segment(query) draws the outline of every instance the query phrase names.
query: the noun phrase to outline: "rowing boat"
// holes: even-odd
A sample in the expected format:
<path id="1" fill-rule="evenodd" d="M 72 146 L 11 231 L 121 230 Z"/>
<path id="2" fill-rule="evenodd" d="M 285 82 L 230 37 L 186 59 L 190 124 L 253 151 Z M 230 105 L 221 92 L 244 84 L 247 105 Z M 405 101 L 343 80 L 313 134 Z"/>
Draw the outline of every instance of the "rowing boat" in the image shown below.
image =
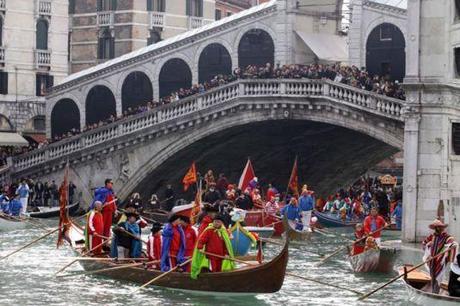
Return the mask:
<path id="1" fill-rule="evenodd" d="M 60 211 L 60 207 L 58 206 L 56 207 L 36 207 L 40 210 L 36 212 L 31 212 L 30 211 L 29 216 L 35 218 L 46 218 L 59 217 Z M 72 216 L 78 211 L 79 207 L 79 202 L 78 202 L 67 206 L 67 208 L 70 216 Z"/>
<path id="2" fill-rule="evenodd" d="M 394 248 L 380 247 L 382 248 L 373 248 L 356 255 L 349 255 L 349 261 L 353 271 L 357 273 L 377 272 L 384 273 L 389 273 L 393 271 L 396 249 Z M 349 254 L 351 254 L 350 251 L 349 249 Z"/>
<path id="3" fill-rule="evenodd" d="M 8 231 L 20 229 L 24 228 L 27 226 L 27 222 L 23 221 L 25 220 L 21 220 L 17 217 L 13 218 L 3 214 L 1 215 L 0 216 L 0 231 Z"/>
<path id="4" fill-rule="evenodd" d="M 314 216 L 318 217 L 318 222 L 322 225 L 326 227 L 354 227 L 357 223 L 361 223 L 363 220 L 362 218 L 346 219 L 345 220 L 341 219 L 339 215 L 338 214 L 330 213 L 325 213 L 317 211 L 313 211 Z"/>
<path id="5" fill-rule="evenodd" d="M 281 218 L 277 216 L 268 215 L 264 210 L 260 209 L 258 210 L 252 210 L 246 211 L 246 216 L 244 222 L 246 226 L 257 227 L 268 227 L 266 226 L 272 227 L 274 230 L 273 236 L 281 236 L 284 232 L 284 227 Z"/>
<path id="6" fill-rule="evenodd" d="M 295 241 L 299 241 L 310 240 L 312 235 L 312 231 L 309 228 L 304 230 L 296 230 L 292 220 L 288 220 L 285 216 L 283 220 L 284 228 L 286 229 L 285 234 L 289 240 Z"/>
<path id="7" fill-rule="evenodd" d="M 436 294 L 426 291 L 425 292 L 425 288 L 432 287 L 428 285 L 431 283 L 431 278 L 428 273 L 419 270 L 415 270 L 408 273 L 404 276 L 403 281 L 406 286 L 408 293 L 408 300 L 413 303 L 419 305 L 425 305 L 448 306 L 460 305 L 460 297 L 455 297 L 449 296 L 445 294 Z M 411 265 L 406 265 L 399 270 L 400 274 L 404 273 L 404 269 L 408 269 L 412 267 Z M 447 286 L 444 282 L 441 285 L 441 291 L 446 292 Z"/>
<path id="8" fill-rule="evenodd" d="M 286 241 L 281 252 L 274 258 L 270 261 L 252 266 L 245 266 L 229 272 L 203 273 L 195 280 L 191 279 L 190 274 L 185 272 L 173 272 L 166 275 L 153 284 L 155 286 L 172 289 L 227 294 L 248 294 L 271 293 L 279 291 L 283 284 L 288 260 L 288 241 Z M 146 269 L 142 267 L 130 267 L 122 269 L 105 271 L 97 274 L 112 279 L 131 282 L 139 284 L 143 284 L 164 273 L 157 270 Z M 72 225 L 69 235 L 73 250 L 77 253 L 77 256 L 82 256 L 84 249 L 83 232 L 78 228 Z M 85 270 L 90 271 L 118 266 L 117 263 L 104 261 L 80 261 L 81 264 Z"/>

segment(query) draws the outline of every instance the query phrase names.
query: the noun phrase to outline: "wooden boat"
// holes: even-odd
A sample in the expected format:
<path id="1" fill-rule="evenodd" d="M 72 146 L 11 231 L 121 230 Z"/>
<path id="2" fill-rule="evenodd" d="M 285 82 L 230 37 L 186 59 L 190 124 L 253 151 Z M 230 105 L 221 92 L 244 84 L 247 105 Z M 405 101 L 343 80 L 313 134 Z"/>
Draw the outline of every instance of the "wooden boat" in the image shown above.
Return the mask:
<path id="1" fill-rule="evenodd" d="M 11 217 L 7 215 L 3 214 L 0 214 L 0 231 L 8 231 L 20 229 L 24 228 L 27 226 L 27 222 L 23 220 L 21 220 L 17 217 Z"/>
<path id="2" fill-rule="evenodd" d="M 325 213 L 317 211 L 313 211 L 313 215 L 317 217 L 320 224 L 326 227 L 353 227 L 358 223 L 362 223 L 363 219 L 362 218 L 350 219 L 342 220 L 339 216 L 338 214 L 329 213 Z"/>
<path id="3" fill-rule="evenodd" d="M 406 286 L 408 293 L 408 300 L 413 303 L 417 305 L 425 305 L 448 306 L 460 305 L 460 297 L 453 297 L 446 294 L 436 294 L 429 292 L 425 291 L 424 288 L 430 287 L 431 278 L 427 272 L 422 271 L 418 270 L 415 270 L 408 273 L 403 277 L 403 281 Z M 399 269 L 400 274 L 404 273 L 404 268 L 408 269 L 413 267 L 410 265 L 406 265 Z M 447 292 L 447 284 L 442 282 L 441 287 L 441 292 Z"/>
<path id="4" fill-rule="evenodd" d="M 350 255 L 349 260 L 353 271 L 357 273 L 372 272 L 389 273 L 393 271 L 396 249 L 387 247 L 382 247 L 377 249 L 370 249 L 361 253 L 357 255 Z M 351 254 L 350 249 L 349 250 L 349 254 Z"/>
<path id="5" fill-rule="evenodd" d="M 158 280 L 154 285 L 160 287 L 171 289 L 204 292 L 208 292 L 226 294 L 248 294 L 271 293 L 279 291 L 283 284 L 288 260 L 288 241 L 286 241 L 281 252 L 274 258 L 270 261 L 254 266 L 244 266 L 231 272 L 201 273 L 197 280 L 190 279 L 190 273 L 180 272 L 173 272 Z M 157 270 L 148 270 L 141 267 L 132 267 L 124 269 L 107 271 L 98 274 L 112 279 L 132 282 L 138 284 L 143 284 L 162 274 L 162 272 Z M 78 257 L 81 256 L 84 250 L 84 243 L 82 231 L 75 226 L 72 226 L 70 232 L 70 238 L 72 246 Z M 89 271 L 117 266 L 116 263 L 104 261 L 81 261 L 81 264 L 85 270 Z"/>
<path id="6" fill-rule="evenodd" d="M 60 207 L 58 206 L 56 207 L 36 207 L 40 210 L 36 212 L 31 212 L 30 211 L 29 216 L 33 218 L 48 218 L 59 217 L 60 211 Z M 70 216 L 73 216 L 79 209 L 79 202 L 78 202 L 68 206 L 67 208 Z"/>
<path id="7" fill-rule="evenodd" d="M 291 223 L 293 223 L 293 221 L 289 220 L 285 217 L 283 220 L 284 228 L 286 228 L 286 230 L 285 234 L 289 240 L 295 241 L 299 241 L 310 240 L 312 235 L 312 231 L 309 229 L 300 231 L 295 229 L 295 225 Z"/>

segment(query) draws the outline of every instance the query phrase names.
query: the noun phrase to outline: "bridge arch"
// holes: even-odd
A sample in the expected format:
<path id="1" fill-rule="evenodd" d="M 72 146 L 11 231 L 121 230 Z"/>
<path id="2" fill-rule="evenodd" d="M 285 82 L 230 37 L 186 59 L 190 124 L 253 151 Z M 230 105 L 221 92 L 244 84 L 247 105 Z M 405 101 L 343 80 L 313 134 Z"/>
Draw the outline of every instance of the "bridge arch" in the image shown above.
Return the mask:
<path id="1" fill-rule="evenodd" d="M 116 118 L 116 101 L 114 96 L 111 90 L 107 87 L 103 85 L 96 85 L 90 89 L 87 95 L 86 100 L 85 106 L 86 116 L 86 124 L 90 125 L 104 121 L 108 120 L 112 116 Z"/>
<path id="2" fill-rule="evenodd" d="M 243 33 L 238 42 L 238 65 L 240 68 L 244 68 L 250 65 L 264 66 L 267 63 L 274 65 L 275 55 L 275 42 L 272 35 L 264 29 L 258 28 L 254 28 L 248 30 Z"/>
<path id="3" fill-rule="evenodd" d="M 214 76 L 219 74 L 228 75 L 232 73 L 232 58 L 230 53 L 231 49 L 222 44 L 218 42 L 215 42 L 208 44 L 198 52 L 199 57 L 196 61 L 198 65 L 197 67 L 199 83 L 203 83 L 213 78 Z"/>
<path id="4" fill-rule="evenodd" d="M 402 81 L 405 75 L 405 46 L 406 44 L 404 34 L 398 26 L 392 23 L 384 22 L 373 27 L 366 37 L 366 68 L 372 75 L 389 75 L 392 79 Z"/>
<path id="5" fill-rule="evenodd" d="M 133 71 L 127 75 L 123 82 L 121 89 L 122 105 L 122 111 L 124 112 L 131 108 L 136 108 L 140 106 L 145 106 L 149 102 L 153 101 L 153 93 L 152 82 L 148 75 L 141 71 Z"/>
<path id="6" fill-rule="evenodd" d="M 68 98 L 65 98 L 58 101 L 53 107 L 51 113 L 51 135 L 53 139 L 57 136 L 61 136 L 73 130 L 80 130 L 80 112 L 78 107 L 76 103 L 72 100 Z"/>
<path id="7" fill-rule="evenodd" d="M 160 98 L 167 96 L 176 91 L 182 88 L 186 89 L 191 87 L 192 83 L 192 73 L 189 64 L 185 61 L 179 57 L 175 57 L 168 60 L 162 65 L 160 70 L 158 83 L 159 87 Z"/>

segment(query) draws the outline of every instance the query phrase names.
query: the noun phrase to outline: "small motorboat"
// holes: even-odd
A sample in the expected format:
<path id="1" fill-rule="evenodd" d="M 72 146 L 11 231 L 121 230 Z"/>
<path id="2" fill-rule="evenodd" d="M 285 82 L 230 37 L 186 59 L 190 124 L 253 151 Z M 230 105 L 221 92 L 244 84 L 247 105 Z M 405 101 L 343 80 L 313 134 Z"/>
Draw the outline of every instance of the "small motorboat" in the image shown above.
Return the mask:
<path id="1" fill-rule="evenodd" d="M 408 273 L 403 277 L 403 281 L 406 286 L 408 293 L 408 300 L 413 303 L 417 305 L 424 305 L 449 306 L 460 305 L 460 297 L 449 296 L 447 292 L 447 283 L 441 283 L 441 294 L 437 294 L 430 292 L 430 287 L 431 279 L 430 275 L 426 272 L 419 270 L 415 270 Z M 400 274 L 402 274 L 413 266 L 409 265 L 405 265 L 399 269 Z"/>
<path id="2" fill-rule="evenodd" d="M 34 211 L 29 213 L 29 216 L 33 218 L 48 218 L 59 217 L 60 212 L 60 208 L 59 206 L 53 207 L 48 207 L 38 206 L 40 207 L 35 207 L 39 210 L 38 211 Z M 79 209 L 79 202 L 78 202 L 67 206 L 67 207 L 69 215 L 72 216 L 76 214 Z"/>

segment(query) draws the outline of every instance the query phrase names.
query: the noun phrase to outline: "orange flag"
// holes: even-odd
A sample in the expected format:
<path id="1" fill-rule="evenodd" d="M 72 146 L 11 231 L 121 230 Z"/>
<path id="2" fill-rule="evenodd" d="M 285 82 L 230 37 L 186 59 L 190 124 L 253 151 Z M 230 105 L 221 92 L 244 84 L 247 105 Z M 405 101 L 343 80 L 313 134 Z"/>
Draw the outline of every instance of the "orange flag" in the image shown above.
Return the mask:
<path id="1" fill-rule="evenodd" d="M 199 186 L 196 195 L 193 205 L 190 215 L 190 221 L 191 225 L 194 225 L 196 223 L 197 219 L 198 216 L 201 210 L 201 186 Z"/>
<path id="2" fill-rule="evenodd" d="M 187 173 L 185 175 L 182 181 L 182 182 L 184 185 L 184 191 L 187 191 L 190 185 L 195 184 L 197 181 L 197 174 L 195 164 L 195 162 L 193 162 Z"/>
<path id="3" fill-rule="evenodd" d="M 299 190 L 298 177 L 298 173 L 297 156 L 296 156 L 289 181 L 288 188 L 292 191 L 294 196 L 297 197 L 299 196 Z"/>

